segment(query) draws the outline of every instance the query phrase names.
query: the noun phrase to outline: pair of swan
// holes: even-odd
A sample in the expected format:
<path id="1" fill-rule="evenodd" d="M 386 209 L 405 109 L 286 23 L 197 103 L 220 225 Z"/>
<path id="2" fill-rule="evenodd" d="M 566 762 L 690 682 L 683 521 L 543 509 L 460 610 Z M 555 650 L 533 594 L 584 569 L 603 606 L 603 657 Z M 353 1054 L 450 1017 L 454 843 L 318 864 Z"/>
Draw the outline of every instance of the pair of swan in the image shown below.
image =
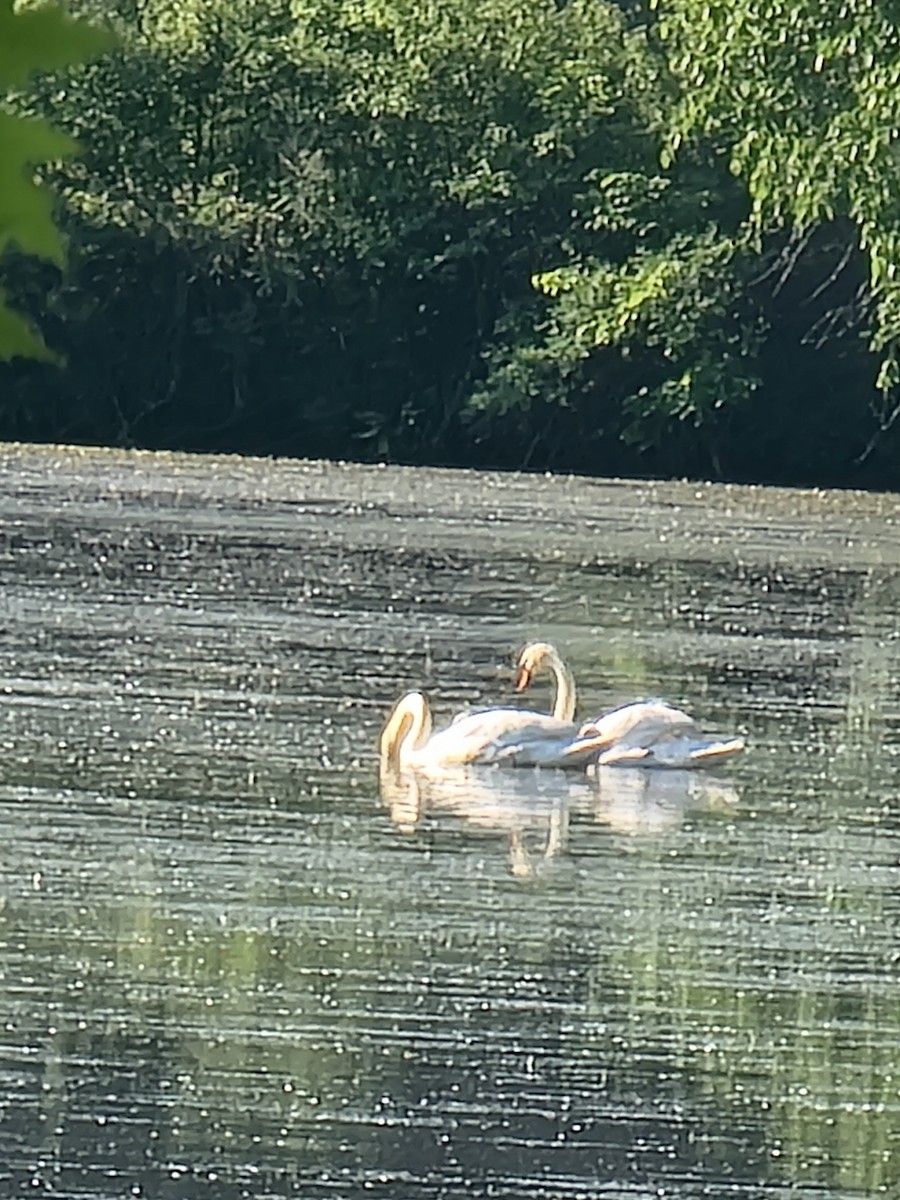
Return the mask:
<path id="1" fill-rule="evenodd" d="M 745 749 L 741 738 L 719 739 L 704 737 L 690 715 L 660 700 L 634 702 L 616 707 L 581 725 L 575 725 L 576 689 L 573 674 L 552 644 L 537 641 L 524 647 L 517 662 L 516 690 L 523 693 L 540 674 L 551 673 L 557 685 L 552 716 L 515 708 L 493 708 L 457 716 L 448 727 L 433 734 L 431 712 L 421 692 L 409 692 L 397 702 L 382 732 L 380 746 L 382 769 L 425 770 L 471 764 L 499 764 L 522 766 L 584 767 L 591 763 L 601 766 L 687 767 L 708 765 L 731 757 Z"/>
<path id="2" fill-rule="evenodd" d="M 382 732 L 380 744 L 382 766 L 403 770 L 422 770 L 474 764 L 501 764 L 511 766 L 585 766 L 603 747 L 603 736 L 592 731 L 581 737 L 577 725 L 544 714 L 513 708 L 496 708 L 458 715 L 447 728 L 432 734 L 433 723 L 428 703 L 422 692 L 414 691 L 404 695 L 394 708 Z"/>

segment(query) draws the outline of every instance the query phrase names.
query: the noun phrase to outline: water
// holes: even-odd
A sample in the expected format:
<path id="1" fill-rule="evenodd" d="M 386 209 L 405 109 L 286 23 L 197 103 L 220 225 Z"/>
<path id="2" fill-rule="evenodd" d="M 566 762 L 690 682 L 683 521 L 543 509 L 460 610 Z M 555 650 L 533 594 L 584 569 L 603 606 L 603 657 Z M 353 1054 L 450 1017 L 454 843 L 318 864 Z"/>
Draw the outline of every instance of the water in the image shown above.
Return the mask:
<path id="1" fill-rule="evenodd" d="M 164 457 L 1 447 L 0 855 L 0 1196 L 209 1198 L 388 1197 L 827 1200 L 900 1195 L 900 803 L 898 796 L 898 507 L 891 497 Z M 477 776 L 463 784 L 378 789 L 373 747 L 389 704 L 406 687 L 426 686 L 439 715 L 510 698 L 512 655 L 531 636 L 555 640 L 577 672 L 584 714 L 638 694 L 662 694 L 694 711 L 710 729 L 745 734 L 752 750 L 725 773 Z"/>

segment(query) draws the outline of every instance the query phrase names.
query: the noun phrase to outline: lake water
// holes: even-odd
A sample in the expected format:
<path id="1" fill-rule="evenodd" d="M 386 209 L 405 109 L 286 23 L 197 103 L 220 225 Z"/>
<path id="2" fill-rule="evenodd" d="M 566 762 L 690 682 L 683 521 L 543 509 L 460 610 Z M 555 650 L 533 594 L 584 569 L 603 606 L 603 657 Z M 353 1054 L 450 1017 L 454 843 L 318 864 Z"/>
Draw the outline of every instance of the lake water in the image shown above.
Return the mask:
<path id="1" fill-rule="evenodd" d="M 0 1196 L 179 1200 L 296 1197 L 833 1200 L 900 1196 L 900 640 L 900 509 L 896 497 L 0 447 L 0 748 L 0 1020 Z M 424 686 L 442 719 L 470 705 L 510 701 L 513 655 L 531 637 L 554 640 L 576 671 L 584 716 L 632 696 L 664 694 L 717 731 L 744 734 L 751 749 L 725 771 L 697 773 L 480 773 L 460 785 L 378 788 L 374 749 L 381 722 L 401 690 Z M 538 688 L 528 701 L 548 708 L 550 691 Z"/>

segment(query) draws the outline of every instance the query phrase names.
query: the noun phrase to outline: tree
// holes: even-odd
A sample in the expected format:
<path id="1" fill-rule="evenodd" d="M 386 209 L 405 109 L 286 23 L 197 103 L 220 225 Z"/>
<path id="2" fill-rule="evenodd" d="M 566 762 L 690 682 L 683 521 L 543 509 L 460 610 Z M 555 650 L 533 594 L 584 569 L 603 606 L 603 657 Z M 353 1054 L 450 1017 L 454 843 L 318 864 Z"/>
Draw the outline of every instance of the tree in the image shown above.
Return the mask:
<path id="1" fill-rule="evenodd" d="M 100 415 L 124 441 L 374 457 L 466 459 L 483 416 L 468 403 L 473 389 L 492 368 L 489 350 L 518 311 L 534 307 L 531 275 L 558 262 L 570 240 L 579 240 L 596 170 L 639 171 L 653 145 L 648 123 L 656 84 L 646 54 L 613 5 L 583 0 L 559 7 L 550 0 L 369 0 L 333 0 L 307 5 L 240 0 L 161 0 L 136 7 L 125 0 L 80 0 L 79 12 L 113 16 L 125 51 L 82 72 L 72 87 L 45 86 L 37 101 L 76 130 L 93 130 L 86 157 L 56 173 L 75 246 L 80 295 L 59 294 L 56 302 L 92 312 L 70 354 L 66 412 Z M 530 440 L 530 413 L 512 438 L 506 430 L 487 453 L 513 463 Z M 98 355 L 100 337 L 118 350 Z"/>
<path id="2" fill-rule="evenodd" d="M 652 0 L 659 17 L 656 32 L 681 91 L 668 119 L 667 156 L 672 159 L 698 138 L 715 137 L 727 151 L 732 172 L 745 184 L 752 203 L 744 233 L 760 247 L 772 230 L 791 230 L 780 269 L 789 274 L 814 237 L 821 244 L 821 230 L 834 230 L 835 258 L 821 287 L 829 286 L 861 256 L 866 266 L 867 284 L 827 315 L 831 331 L 848 322 L 864 332 L 881 365 L 877 377 L 876 430 L 861 454 L 863 458 L 900 415 L 900 90 L 900 33 L 892 0 Z"/>
<path id="3" fill-rule="evenodd" d="M 24 363 L 3 372 L 0 434 L 16 437 L 397 460 L 823 482 L 896 482 L 886 433 L 893 421 L 893 339 L 900 326 L 892 284 L 895 194 L 890 96 L 892 41 L 881 38 L 885 0 L 853 0 L 823 13 L 809 0 L 739 0 L 735 6 L 689 0 L 633 0 L 78 0 L 76 13 L 113 23 L 122 48 L 64 80 L 45 75 L 15 99 L 17 116 L 48 117 L 87 144 L 83 156 L 58 162 L 51 174 L 64 209 L 71 270 L 60 280 L 22 256 L 6 261 L 7 286 L 70 364 L 64 373 Z M 865 330 L 883 363 L 881 403 L 868 408 L 878 368 L 872 349 L 847 329 Z M 836 56 L 847 86 L 820 86 Z M 820 26 L 835 36 L 811 54 Z M 847 134 L 869 120 L 869 143 Z M 852 44 L 872 55 L 856 64 Z"/>

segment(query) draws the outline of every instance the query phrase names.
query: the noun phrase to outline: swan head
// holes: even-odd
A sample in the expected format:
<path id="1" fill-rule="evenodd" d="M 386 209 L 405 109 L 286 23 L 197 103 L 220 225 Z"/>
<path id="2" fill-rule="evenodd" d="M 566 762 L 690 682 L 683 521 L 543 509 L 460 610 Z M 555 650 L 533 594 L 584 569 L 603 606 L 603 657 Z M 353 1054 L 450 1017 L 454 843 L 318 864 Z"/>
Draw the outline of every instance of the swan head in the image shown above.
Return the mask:
<path id="1" fill-rule="evenodd" d="M 432 726 L 430 707 L 422 692 L 413 691 L 407 693 L 397 701 L 381 732 L 379 747 L 382 767 L 396 769 L 402 766 L 405 757 L 423 745 L 430 735 Z"/>
<path id="2" fill-rule="evenodd" d="M 576 689 L 574 677 L 554 646 L 546 642 L 533 642 L 525 646 L 518 656 L 515 688 L 519 693 L 527 690 L 537 675 L 545 672 L 553 675 L 556 682 L 556 695 L 553 708 L 553 714 L 557 719 L 569 722 L 573 721 L 576 705 Z"/>
<path id="3" fill-rule="evenodd" d="M 545 672 L 558 671 L 562 668 L 562 661 L 555 647 L 545 642 L 533 642 L 526 645 L 518 656 L 516 667 L 515 690 L 521 692 L 527 690 L 537 676 Z"/>

